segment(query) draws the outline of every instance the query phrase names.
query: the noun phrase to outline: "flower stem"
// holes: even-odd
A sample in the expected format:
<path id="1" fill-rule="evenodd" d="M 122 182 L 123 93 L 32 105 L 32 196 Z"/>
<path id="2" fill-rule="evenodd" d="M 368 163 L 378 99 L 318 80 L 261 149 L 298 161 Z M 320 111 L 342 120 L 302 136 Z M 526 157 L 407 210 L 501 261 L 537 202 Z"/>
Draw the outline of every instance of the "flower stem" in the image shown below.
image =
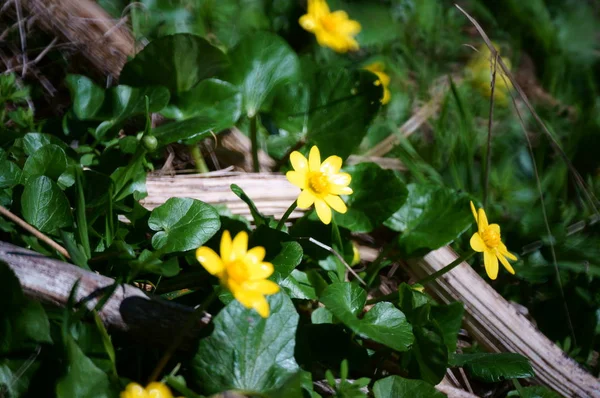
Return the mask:
<path id="1" fill-rule="evenodd" d="M 468 260 L 476 254 L 476 251 L 471 251 L 466 254 L 461 255 L 461 256 L 451 263 L 443 268 L 428 276 L 415 283 L 417 283 L 424 286 L 425 284 L 435 280 L 441 276 L 445 274 L 450 271 L 463 262 Z"/>
<path id="2" fill-rule="evenodd" d="M 258 172 L 260 171 L 258 155 L 258 148 L 257 125 L 257 116 L 255 115 L 250 118 L 250 133 L 251 145 L 253 164 L 253 171 Z"/>
<path id="3" fill-rule="evenodd" d="M 194 325 L 198 319 L 218 295 L 220 289 L 216 288 L 188 317 L 187 321 L 175 336 L 171 343 L 166 350 L 153 371 L 149 379 L 148 383 L 152 382 L 158 379 L 159 376 L 183 340 L 184 337 Z"/>
<path id="4" fill-rule="evenodd" d="M 276 227 L 276 230 L 280 231 L 283 227 L 285 222 L 296 208 L 297 206 L 297 201 L 294 201 L 289 207 L 284 214 L 278 223 Z"/>
<path id="5" fill-rule="evenodd" d="M 196 166 L 196 170 L 200 173 L 208 173 L 209 171 L 208 167 L 205 161 L 198 144 L 194 144 L 188 146 L 191 155 L 193 159 Z"/>

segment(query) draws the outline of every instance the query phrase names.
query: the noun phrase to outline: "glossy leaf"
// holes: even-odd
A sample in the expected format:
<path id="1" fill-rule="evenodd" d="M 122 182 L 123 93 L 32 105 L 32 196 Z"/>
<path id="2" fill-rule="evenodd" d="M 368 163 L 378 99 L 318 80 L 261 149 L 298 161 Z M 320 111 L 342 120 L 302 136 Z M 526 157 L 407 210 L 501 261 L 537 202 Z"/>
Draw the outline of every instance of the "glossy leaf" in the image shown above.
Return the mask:
<path id="1" fill-rule="evenodd" d="M 282 387 L 291 376 L 297 372 L 299 368 L 294 357 L 295 338 L 299 317 L 291 300 L 283 292 L 267 297 L 272 312 L 268 318 L 262 318 L 253 310 L 247 309 L 235 300 L 228 304 L 214 319 L 215 328 L 211 336 L 200 341 L 198 350 L 192 361 L 192 371 L 207 395 L 233 389 L 263 393 Z"/>
<path id="2" fill-rule="evenodd" d="M 2 159 L 4 160 L 0 160 L 0 189 L 9 188 L 13 187 L 21 182 L 22 172 L 20 168 L 14 163 L 6 159 Z"/>
<path id="3" fill-rule="evenodd" d="M 402 232 L 398 242 L 399 246 L 404 254 L 411 257 L 421 255 L 450 243 L 456 239 L 472 225 L 474 221 L 469 205 L 470 196 L 464 193 L 460 193 L 448 188 L 423 184 L 408 184 L 408 196 L 404 205 L 389 218 L 384 224 L 388 227 L 396 231 Z"/>
<path id="4" fill-rule="evenodd" d="M 149 228 L 157 232 L 152 239 L 152 246 L 163 253 L 186 251 L 198 248 L 208 241 L 220 228 L 220 220 L 218 212 L 211 206 L 199 200 L 187 198 L 170 198 L 162 205 L 153 210 L 148 221 Z"/>
<path id="5" fill-rule="evenodd" d="M 227 72 L 225 79 L 238 86 L 242 94 L 244 113 L 249 117 L 256 115 L 262 108 L 267 98 L 278 85 L 297 80 L 299 76 L 299 62 L 296 54 L 282 38 L 271 33 L 259 32 L 244 38 L 228 53 L 232 67 Z"/>
<path id="6" fill-rule="evenodd" d="M 23 148 L 26 155 L 30 156 L 43 147 L 47 145 L 53 144 L 58 146 L 65 150 L 66 150 L 67 146 L 63 141 L 56 137 L 52 135 L 43 133 L 39 133 L 31 132 L 33 133 L 28 133 L 23 136 Z"/>
<path id="7" fill-rule="evenodd" d="M 464 367 L 474 377 L 486 382 L 497 382 L 503 380 L 517 378 L 527 378 L 535 376 L 533 369 L 527 358 L 521 355 L 514 353 L 473 353 L 471 354 L 455 354 L 451 356 L 450 365 L 458 367 Z"/>
<path id="8" fill-rule="evenodd" d="M 28 157 L 24 165 L 23 172 L 26 178 L 30 178 L 44 175 L 56 181 L 58 180 L 62 173 L 66 172 L 67 166 L 67 158 L 65 152 L 57 145 L 50 144 L 42 147 Z"/>
<path id="9" fill-rule="evenodd" d="M 73 103 L 72 109 L 76 117 L 82 120 L 88 120 L 93 118 L 100 109 L 103 103 L 104 103 L 105 95 L 104 89 L 97 85 L 89 78 L 85 76 L 70 74 L 65 79 L 66 85 L 70 92 Z"/>
<path id="10" fill-rule="evenodd" d="M 374 398 L 408 397 L 413 398 L 445 398 L 444 394 L 436 390 L 434 386 L 424 381 L 420 380 L 407 379 L 397 376 L 390 376 L 375 382 L 373 388 Z"/>
<path id="11" fill-rule="evenodd" d="M 227 64 L 227 58 L 220 50 L 208 43 L 205 39 L 192 34 L 182 33 L 161 37 L 151 42 L 132 60 L 125 64 L 120 76 L 120 83 L 139 87 L 151 85 L 159 85 L 167 87 L 173 93 L 182 93 L 192 88 L 201 80 L 218 75 Z"/>
<path id="12" fill-rule="evenodd" d="M 25 220 L 42 232 L 49 233 L 56 231 L 57 229 L 71 226 L 73 222 L 70 205 L 68 199 L 58 185 L 48 177 L 44 176 L 32 178 L 27 181 L 21 199 L 22 213 Z"/>
<path id="13" fill-rule="evenodd" d="M 320 296 L 320 300 L 331 313 L 354 331 L 365 337 L 386 345 L 398 351 L 405 351 L 409 349 L 414 340 L 411 326 L 402 312 L 396 308 L 391 303 L 381 302 L 372 307 L 362 318 L 357 317 L 366 303 L 366 292 L 353 283 L 346 282 L 342 283 L 335 283 L 327 287 Z"/>
<path id="14" fill-rule="evenodd" d="M 344 214 L 336 214 L 335 218 L 339 225 L 357 233 L 367 233 L 379 226 L 400 208 L 404 203 L 408 193 L 406 187 L 399 177 L 392 171 L 383 169 L 375 163 L 363 163 L 345 170 L 352 175 L 351 187 L 355 193 L 348 196 L 346 202 L 349 210 Z"/>

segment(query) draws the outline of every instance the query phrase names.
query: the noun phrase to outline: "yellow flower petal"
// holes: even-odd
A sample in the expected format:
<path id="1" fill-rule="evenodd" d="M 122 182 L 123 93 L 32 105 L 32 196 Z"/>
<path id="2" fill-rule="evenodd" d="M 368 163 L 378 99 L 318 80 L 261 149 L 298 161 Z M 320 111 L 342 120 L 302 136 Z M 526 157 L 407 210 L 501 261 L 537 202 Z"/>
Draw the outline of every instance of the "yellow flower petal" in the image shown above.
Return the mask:
<path id="1" fill-rule="evenodd" d="M 351 178 L 350 174 L 346 173 L 338 173 L 330 177 L 330 182 L 333 184 L 340 186 L 346 186 L 350 184 L 351 182 Z"/>
<path id="2" fill-rule="evenodd" d="M 306 209 L 310 207 L 314 202 L 316 198 L 314 194 L 312 194 L 312 192 L 308 190 L 303 190 L 300 194 L 297 200 L 297 204 L 298 208 L 302 209 Z"/>
<path id="3" fill-rule="evenodd" d="M 321 199 L 317 199 L 315 202 L 315 207 L 317 214 L 317 215 L 322 222 L 327 225 L 331 222 L 332 215 L 330 207 L 327 205 L 325 201 Z"/>
<path id="4" fill-rule="evenodd" d="M 338 196 L 333 195 L 329 195 L 324 198 L 324 199 L 327 204 L 328 205 L 336 211 L 343 214 L 347 212 L 347 207 L 343 200 Z"/>
<path id="5" fill-rule="evenodd" d="M 329 192 L 334 195 L 349 195 L 353 193 L 353 190 L 349 187 L 345 186 L 331 185 Z"/>
<path id="6" fill-rule="evenodd" d="M 250 281 L 255 281 L 268 278 L 274 272 L 274 268 L 272 264 L 268 262 L 261 262 L 259 263 L 247 264 L 248 274 L 249 274 L 248 279 Z"/>
<path id="7" fill-rule="evenodd" d="M 196 250 L 196 258 L 205 269 L 212 275 L 216 275 L 220 273 L 225 269 L 222 261 L 220 257 L 212 249 L 208 247 L 202 246 Z"/>
<path id="8" fill-rule="evenodd" d="M 307 182 L 306 173 L 294 171 L 288 171 L 286 174 L 286 178 L 287 178 L 289 182 L 301 189 L 305 189 L 307 184 Z"/>
<path id="9" fill-rule="evenodd" d="M 488 276 L 491 280 L 495 280 L 497 277 L 499 268 L 498 263 L 498 259 L 493 251 L 486 250 L 484 253 L 484 263 L 486 272 Z"/>
<path id="10" fill-rule="evenodd" d="M 514 275 L 515 274 L 515 270 L 513 268 L 506 259 L 505 256 L 498 252 L 497 257 L 508 272 Z"/>
<path id="11" fill-rule="evenodd" d="M 297 151 L 293 151 L 290 155 L 290 161 L 292 165 L 292 166 L 296 172 L 305 173 L 308 171 L 308 161 L 304 155 Z"/>
<path id="12" fill-rule="evenodd" d="M 500 235 L 500 226 L 497 224 L 489 224 L 487 228 L 493 231 L 499 235 Z"/>
<path id="13" fill-rule="evenodd" d="M 487 249 L 485 244 L 481 236 L 478 232 L 477 232 L 472 235 L 472 236 L 470 240 L 470 245 L 473 250 L 477 252 L 483 252 Z"/>
<path id="14" fill-rule="evenodd" d="M 264 318 L 268 317 L 269 313 L 269 308 L 268 303 L 263 295 L 257 292 L 245 290 L 239 290 L 234 292 L 234 296 L 241 304 L 247 308 L 253 308 Z"/>
<path id="15" fill-rule="evenodd" d="M 268 318 L 270 314 L 270 310 L 269 305 L 267 301 L 264 296 L 260 296 L 255 300 L 253 301 L 252 306 L 259 314 L 260 316 L 264 318 Z"/>
<path id="16" fill-rule="evenodd" d="M 260 246 L 256 246 L 248 250 L 244 259 L 244 261 L 250 264 L 258 264 L 262 262 L 263 261 L 266 254 L 265 248 Z"/>
<path id="17" fill-rule="evenodd" d="M 279 292 L 280 288 L 278 284 L 269 280 L 263 279 L 264 280 L 250 281 L 245 283 L 243 288 L 253 291 L 261 293 L 263 295 L 271 295 Z"/>
<path id="18" fill-rule="evenodd" d="M 488 222 L 484 209 L 480 208 L 478 214 L 478 228 L 480 233 L 482 233 L 488 226 Z"/>
<path id="19" fill-rule="evenodd" d="M 223 231 L 220 244 L 220 251 L 221 259 L 226 262 L 232 261 L 231 260 L 232 250 L 232 239 L 229 231 L 225 230 L 227 231 Z"/>
<path id="20" fill-rule="evenodd" d="M 313 146 L 310 151 L 309 156 L 308 163 L 309 161 L 309 170 L 312 171 L 318 171 L 320 170 L 321 162 L 320 152 L 317 146 Z"/>
<path id="21" fill-rule="evenodd" d="M 174 398 L 169 388 L 165 384 L 157 382 L 151 382 L 146 388 L 147 393 L 149 398 Z"/>
<path id="22" fill-rule="evenodd" d="M 328 174 L 333 174 L 338 173 L 342 166 L 342 159 L 338 156 L 330 156 L 321 164 L 320 168 L 321 172 Z"/>
<path id="23" fill-rule="evenodd" d="M 126 389 L 120 393 L 120 398 L 147 398 L 148 396 L 146 390 L 140 385 L 136 383 L 129 383 L 126 387 Z"/>
<path id="24" fill-rule="evenodd" d="M 475 219 L 476 223 L 478 222 L 478 218 L 476 209 L 472 201 L 470 201 L 470 204 L 471 210 Z"/>
<path id="25" fill-rule="evenodd" d="M 317 16 L 322 16 L 330 13 L 330 9 L 326 1 L 324 0 L 308 0 L 308 10 L 307 10 L 309 14 Z"/>
<path id="26" fill-rule="evenodd" d="M 498 249 L 501 254 L 506 257 L 514 261 L 517 261 L 517 257 L 514 254 L 510 253 L 504 243 L 500 242 Z"/>
<path id="27" fill-rule="evenodd" d="M 317 22 L 313 16 L 308 14 L 304 14 L 306 15 L 301 16 L 299 20 L 299 24 L 300 24 L 302 28 L 310 32 L 313 32 L 317 25 Z"/>
<path id="28" fill-rule="evenodd" d="M 240 260 L 245 257 L 248 245 L 248 234 L 244 231 L 242 231 L 237 234 L 233 240 L 232 245 L 232 260 Z"/>

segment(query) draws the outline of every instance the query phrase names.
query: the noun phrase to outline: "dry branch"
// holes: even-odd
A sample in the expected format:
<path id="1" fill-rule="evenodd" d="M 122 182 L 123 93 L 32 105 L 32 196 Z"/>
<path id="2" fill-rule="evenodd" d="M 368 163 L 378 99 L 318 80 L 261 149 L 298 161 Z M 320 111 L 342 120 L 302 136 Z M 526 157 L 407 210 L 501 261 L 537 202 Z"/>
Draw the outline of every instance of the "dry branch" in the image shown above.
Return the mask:
<path id="1" fill-rule="evenodd" d="M 459 300 L 465 304 L 465 314 L 464 325 L 474 339 L 492 352 L 516 352 L 529 358 L 536 374 L 536 380 L 567 397 L 600 397 L 600 381 L 584 370 L 543 334 L 523 315 L 500 295 L 465 262 L 427 286 L 427 290 L 441 302 L 447 303 Z M 407 261 L 407 270 L 417 279 L 437 271 L 458 258 L 455 252 L 449 247 L 443 247 L 430 253 L 423 258 Z"/>
<path id="2" fill-rule="evenodd" d="M 85 302 L 87 308 L 93 308 L 99 299 L 97 295 L 115 283 L 113 279 L 82 269 L 73 265 L 46 257 L 38 253 L 0 241 L 0 261 L 6 262 L 19 279 L 25 294 L 29 297 L 45 303 L 65 307 L 74 284 L 79 280 L 79 285 L 75 296 L 76 302 L 93 297 Z M 136 341 L 154 344 L 163 344 L 172 340 L 173 330 L 179 330 L 187 321 L 191 308 L 157 299 L 152 299 L 139 289 L 132 286 L 123 284 L 116 289 L 99 314 L 106 326 L 112 330 L 125 332 Z M 208 323 L 209 317 L 204 317 L 190 332 L 189 338 L 197 335 L 200 329 Z"/>

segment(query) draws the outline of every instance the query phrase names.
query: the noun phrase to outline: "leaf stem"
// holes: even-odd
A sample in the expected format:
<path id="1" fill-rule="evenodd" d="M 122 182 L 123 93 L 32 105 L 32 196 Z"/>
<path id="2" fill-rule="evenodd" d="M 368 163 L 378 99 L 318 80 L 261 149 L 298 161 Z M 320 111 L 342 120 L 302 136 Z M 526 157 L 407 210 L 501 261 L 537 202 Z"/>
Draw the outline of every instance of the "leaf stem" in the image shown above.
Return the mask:
<path id="1" fill-rule="evenodd" d="M 297 206 L 297 201 L 294 201 L 289 207 L 284 214 L 278 223 L 276 227 L 276 230 L 280 231 L 283 227 L 285 222 L 296 208 Z"/>
<path id="2" fill-rule="evenodd" d="M 209 171 L 208 167 L 202 154 L 198 144 L 188 145 L 188 147 L 191 155 L 193 159 L 196 166 L 196 170 L 200 173 L 208 173 Z"/>
<path id="3" fill-rule="evenodd" d="M 250 118 L 250 132 L 251 146 L 253 165 L 253 172 L 259 172 L 260 168 L 258 156 L 258 148 L 257 125 L 257 116 L 255 115 Z"/>
<path id="4" fill-rule="evenodd" d="M 174 337 L 174 338 L 161 358 L 150 376 L 148 383 L 152 382 L 158 379 L 159 376 L 177 349 L 183 340 L 184 337 L 189 331 L 197 320 L 218 295 L 220 289 L 216 288 L 211 293 L 189 316 L 187 321 L 185 324 Z"/>

